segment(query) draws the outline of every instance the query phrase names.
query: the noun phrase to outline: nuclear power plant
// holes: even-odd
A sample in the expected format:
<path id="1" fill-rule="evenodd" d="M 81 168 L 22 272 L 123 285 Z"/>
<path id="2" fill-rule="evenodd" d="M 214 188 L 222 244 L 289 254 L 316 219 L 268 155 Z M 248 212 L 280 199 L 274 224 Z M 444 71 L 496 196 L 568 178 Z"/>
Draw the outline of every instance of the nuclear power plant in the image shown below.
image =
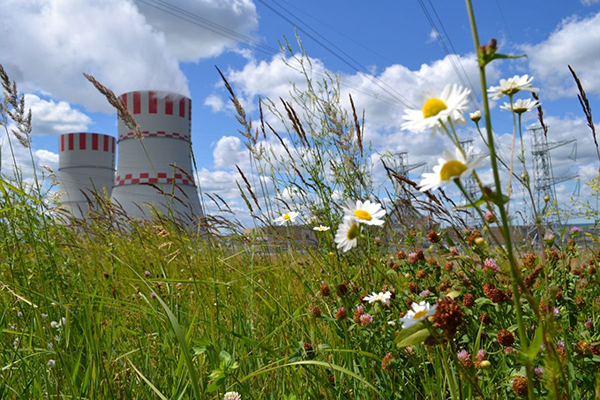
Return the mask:
<path id="1" fill-rule="evenodd" d="M 59 168 L 61 201 L 76 218 L 83 218 L 87 215 L 90 206 L 94 206 L 97 202 L 94 193 L 110 196 L 114 185 L 116 141 L 114 137 L 98 133 L 67 133 L 59 136 Z"/>
<path id="2" fill-rule="evenodd" d="M 191 155 L 191 99 L 175 93 L 160 91 L 136 91 L 120 95 L 121 99 L 142 130 L 144 139 L 139 141 L 118 116 L 118 146 L 115 146 L 115 138 L 108 135 L 79 133 L 61 135 L 59 143 L 59 171 L 63 202 L 75 217 L 85 218 L 87 210 L 87 199 L 83 194 L 105 186 L 112 203 L 120 207 L 132 218 L 150 219 L 155 212 L 173 216 L 189 225 L 197 224 L 202 211 L 193 175 Z M 111 159 L 106 159 L 93 152 L 99 148 L 98 142 L 107 143 Z M 118 160 L 115 174 L 115 147 L 118 147 Z"/>

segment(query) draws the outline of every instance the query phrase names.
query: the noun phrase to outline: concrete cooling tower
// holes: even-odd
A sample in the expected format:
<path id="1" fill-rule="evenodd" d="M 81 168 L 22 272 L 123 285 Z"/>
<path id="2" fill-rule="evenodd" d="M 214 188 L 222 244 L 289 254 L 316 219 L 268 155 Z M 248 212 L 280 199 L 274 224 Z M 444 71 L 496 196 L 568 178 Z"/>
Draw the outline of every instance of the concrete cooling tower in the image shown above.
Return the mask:
<path id="1" fill-rule="evenodd" d="M 112 201 L 121 205 L 128 215 L 135 218 L 151 218 L 153 206 L 167 216 L 169 209 L 186 224 L 193 225 L 202 214 L 199 198 L 192 174 L 191 151 L 191 100 L 179 94 L 155 91 L 136 91 L 123 94 L 121 98 L 143 131 L 144 141 L 137 140 L 119 117 L 118 123 L 119 145 L 117 170 L 112 195 Z M 159 188 L 166 193 L 174 196 L 161 194 Z M 177 169 L 172 166 L 177 165 Z"/>
<path id="2" fill-rule="evenodd" d="M 96 204 L 94 193 L 111 195 L 115 173 L 115 161 L 116 141 L 114 137 L 98 133 L 66 133 L 59 136 L 59 170 L 61 201 L 76 218 L 84 218 L 87 214 L 90 204 Z"/>

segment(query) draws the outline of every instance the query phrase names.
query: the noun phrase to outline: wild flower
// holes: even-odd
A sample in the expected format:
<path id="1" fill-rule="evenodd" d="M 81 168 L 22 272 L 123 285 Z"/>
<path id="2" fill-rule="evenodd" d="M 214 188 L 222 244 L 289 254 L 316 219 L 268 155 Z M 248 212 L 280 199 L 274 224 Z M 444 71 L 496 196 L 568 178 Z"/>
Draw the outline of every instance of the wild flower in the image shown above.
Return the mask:
<path id="1" fill-rule="evenodd" d="M 498 343 L 505 347 L 508 347 L 513 345 L 515 340 L 514 336 L 511 332 L 506 329 L 500 329 L 498 332 L 497 337 Z"/>
<path id="2" fill-rule="evenodd" d="M 463 320 L 463 314 L 460 305 L 455 300 L 450 297 L 444 297 L 437 300 L 435 313 L 433 316 L 433 321 L 438 328 L 442 329 L 448 338 L 453 337 L 457 330 L 459 325 L 461 325 Z"/>
<path id="3" fill-rule="evenodd" d="M 474 112 L 469 114 L 470 120 L 476 123 L 477 123 L 481 120 L 482 116 L 482 114 L 480 110 L 478 110 Z"/>
<path id="4" fill-rule="evenodd" d="M 291 211 L 284 214 L 274 219 L 274 222 L 278 223 L 279 225 L 283 225 L 286 223 L 293 223 L 295 220 L 299 215 L 299 214 L 300 213 Z"/>
<path id="5" fill-rule="evenodd" d="M 534 78 L 527 75 L 520 76 L 516 75 L 514 77 L 506 79 L 501 79 L 498 86 L 491 86 L 488 90 L 488 96 L 494 100 L 498 100 L 505 96 L 511 96 L 517 93 L 522 90 L 526 90 L 532 92 L 537 92 L 539 89 L 532 87 L 531 83 Z"/>
<path id="6" fill-rule="evenodd" d="M 528 394 L 527 378 L 522 376 L 516 376 L 513 381 L 512 387 L 513 391 L 517 396 L 522 397 L 526 397 Z"/>
<path id="7" fill-rule="evenodd" d="M 485 268 L 493 270 L 493 271 L 497 272 L 499 271 L 499 267 L 494 259 L 490 258 L 486 258 L 484 262 L 484 266 Z"/>
<path id="8" fill-rule="evenodd" d="M 53 368 L 55 365 L 55 360 L 51 359 L 50 359 L 47 364 L 48 369 L 49 368 Z"/>
<path id="9" fill-rule="evenodd" d="M 591 318 L 589 318 L 584 324 L 585 328 L 589 330 L 593 330 L 593 322 Z"/>
<path id="10" fill-rule="evenodd" d="M 340 307 L 336 312 L 335 316 L 337 320 L 343 320 L 347 318 L 347 312 L 345 307 Z"/>
<path id="11" fill-rule="evenodd" d="M 231 392 L 228 392 L 224 394 L 223 400 L 240 400 L 242 399 L 241 395 L 237 392 L 233 392 L 235 391 Z"/>
<path id="12" fill-rule="evenodd" d="M 357 246 L 357 239 L 360 233 L 360 225 L 357 218 L 344 218 L 342 223 L 339 226 L 335 236 L 335 241 L 337 244 L 337 249 L 346 252 Z"/>
<path id="13" fill-rule="evenodd" d="M 444 150 L 444 157 L 438 159 L 438 165 L 433 167 L 433 173 L 424 173 L 423 178 L 419 185 L 422 192 L 435 189 L 447 182 L 465 178 L 472 174 L 473 170 L 482 165 L 483 159 L 480 157 L 476 158 L 472 156 L 472 150 L 467 151 L 466 158 L 458 148 L 453 153 L 449 150 Z"/>
<path id="14" fill-rule="evenodd" d="M 459 361 L 463 364 L 463 366 L 467 368 L 472 367 L 473 363 L 468 352 L 464 349 L 457 353 L 457 357 Z"/>
<path id="15" fill-rule="evenodd" d="M 365 313 L 361 315 L 359 319 L 362 326 L 365 326 L 371 324 L 373 321 L 373 319 L 371 315 L 367 313 Z"/>
<path id="16" fill-rule="evenodd" d="M 149 270 L 146 270 L 144 273 L 144 275 L 147 277 L 151 275 L 149 274 L 151 274 Z"/>
<path id="17" fill-rule="evenodd" d="M 445 86 L 439 97 L 431 96 L 426 100 L 421 109 L 407 109 L 403 118 L 408 121 L 402 124 L 402 129 L 418 132 L 426 131 L 431 129 L 433 134 L 443 124 L 450 122 L 454 124 L 465 124 L 464 113 L 468 104 L 468 97 L 472 91 L 468 89 L 455 84 Z"/>
<path id="18" fill-rule="evenodd" d="M 422 291 L 419 296 L 423 298 L 428 297 L 432 294 L 431 293 L 428 289 L 426 289 Z"/>
<path id="19" fill-rule="evenodd" d="M 575 226 L 570 229 L 570 233 L 573 235 L 578 234 L 581 232 L 581 229 L 578 227 Z"/>
<path id="20" fill-rule="evenodd" d="M 519 99 L 512 104 L 505 102 L 503 106 L 500 106 L 500 109 L 507 111 L 511 111 L 517 114 L 521 114 L 529 111 L 534 108 L 538 106 L 539 104 L 537 100 L 532 101 L 531 99 Z"/>
<path id="21" fill-rule="evenodd" d="M 497 221 L 496 217 L 494 213 L 488 210 L 488 211 L 485 212 L 484 217 L 485 221 L 491 224 L 492 223 Z"/>
<path id="22" fill-rule="evenodd" d="M 355 202 L 349 200 L 343 208 L 345 212 L 344 218 L 355 219 L 360 223 L 368 225 L 382 226 L 385 222 L 382 218 L 387 212 L 382 208 L 381 204 L 372 202 L 369 199 L 363 202 L 359 200 Z"/>
<path id="23" fill-rule="evenodd" d="M 449 252 L 450 256 L 455 257 L 459 255 L 458 249 L 454 246 L 452 246 L 451 248 L 450 246 Z"/>
<path id="24" fill-rule="evenodd" d="M 418 261 L 418 257 L 416 252 L 410 252 L 408 256 L 408 261 L 413 264 L 417 262 Z"/>
<path id="25" fill-rule="evenodd" d="M 402 328 L 406 329 L 420 322 L 426 318 L 433 315 L 436 312 L 437 304 L 432 306 L 424 300 L 419 303 L 413 302 L 410 309 L 403 318 L 399 318 L 402 323 Z"/>
<path id="26" fill-rule="evenodd" d="M 312 228 L 314 229 L 312 230 L 322 232 L 327 231 L 331 228 L 330 227 L 321 225 L 317 226 Z"/>
<path id="27" fill-rule="evenodd" d="M 543 367 L 536 367 L 534 370 L 534 374 L 536 378 L 537 379 L 541 379 L 541 378 L 543 375 Z"/>
<path id="28" fill-rule="evenodd" d="M 363 300 L 367 301 L 371 304 L 375 302 L 388 303 L 392 295 L 393 294 L 389 291 L 376 293 L 374 291 L 370 296 L 365 296 Z"/>

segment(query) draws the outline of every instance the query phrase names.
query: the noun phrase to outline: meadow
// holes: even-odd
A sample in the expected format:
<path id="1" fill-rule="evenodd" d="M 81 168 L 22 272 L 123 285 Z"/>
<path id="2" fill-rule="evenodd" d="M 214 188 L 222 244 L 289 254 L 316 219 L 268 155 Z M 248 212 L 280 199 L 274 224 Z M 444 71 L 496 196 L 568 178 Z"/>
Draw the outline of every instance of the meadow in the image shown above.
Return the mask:
<path id="1" fill-rule="evenodd" d="M 600 363 L 598 266 L 600 253 L 596 237 L 577 228 L 544 224 L 548 217 L 561 211 L 554 203 L 535 210 L 522 143 L 521 114 L 537 111 L 543 128 L 543 113 L 528 75 L 486 83 L 485 68 L 490 61 L 514 57 L 497 53 L 496 41 L 480 46 L 472 11 L 467 0 L 480 67 L 482 92 L 504 103 L 513 116 L 516 160 L 526 171 L 513 179 L 530 198 L 536 240 L 516 244 L 511 236 L 510 199 L 499 171 L 513 171 L 513 160 L 503 160 L 496 154 L 488 96 L 482 95 L 483 111 L 466 110 L 467 89 L 452 85 L 405 116 L 409 128 L 448 136 L 454 145 L 419 184 L 393 169 L 393 154 L 382 158 L 388 174 L 387 203 L 378 197 L 371 158 L 375 151 L 364 141 L 364 115 L 353 106 L 344 108 L 336 76 L 313 82 L 309 57 L 290 51 L 306 76 L 308 89 L 293 88 L 290 100 L 260 99 L 260 121 L 251 121 L 224 77 L 251 160 L 252 171 L 240 170 L 239 189 L 255 228 L 247 231 L 224 200 L 206 193 L 203 201 L 214 202 L 222 214 L 203 217 L 193 230 L 171 217 L 158 214 L 148 221 L 131 220 L 98 192 L 96 210 L 84 221 L 68 217 L 52 191 L 53 170 L 26 181 L 18 168 L 0 178 L 0 399 L 84 398 L 149 399 L 510 399 L 517 398 L 600 399 Z M 31 149 L 31 118 L 16 87 L 0 67 L 4 96 L 1 112 L 10 152 L 15 145 Z M 494 182 L 485 186 L 476 174 L 483 158 L 462 148 L 455 127 L 464 122 L 475 124 L 488 146 Z M 450 184 L 464 192 L 468 208 L 461 209 L 442 189 Z M 127 111 L 111 91 L 88 77 L 127 120 Z M 579 85 L 580 101 L 595 138 L 595 130 L 585 90 Z M 469 177 L 479 186 L 479 198 L 470 198 L 462 184 Z M 277 154 L 267 145 L 266 136 L 277 138 L 285 151 Z M 402 217 L 418 212 L 430 215 L 426 221 L 417 224 Z M 599 211 L 584 203 L 586 217 L 593 223 Z M 268 123 L 267 112 L 281 121 L 282 131 Z M 297 239 L 300 224 L 310 233 L 309 240 Z M 271 196 L 286 189 L 288 200 Z M 472 212 L 474 219 L 464 219 L 465 210 Z M 252 179 L 255 173 L 269 179 Z"/>

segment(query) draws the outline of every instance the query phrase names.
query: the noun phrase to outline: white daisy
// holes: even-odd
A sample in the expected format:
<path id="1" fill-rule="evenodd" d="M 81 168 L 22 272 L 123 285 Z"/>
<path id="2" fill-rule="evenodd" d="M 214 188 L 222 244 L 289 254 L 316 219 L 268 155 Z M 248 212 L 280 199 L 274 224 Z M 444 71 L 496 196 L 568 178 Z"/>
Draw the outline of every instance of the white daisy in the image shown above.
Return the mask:
<path id="1" fill-rule="evenodd" d="M 403 119 L 409 121 L 402 124 L 402 129 L 405 129 L 418 132 L 425 131 L 433 128 L 434 135 L 441 122 L 446 123 L 449 119 L 455 124 L 465 124 L 464 112 L 468 103 L 468 97 L 470 94 L 470 90 L 458 85 L 447 85 L 442 92 L 439 97 L 431 97 L 427 99 L 421 109 L 413 110 L 406 110 Z"/>
<path id="2" fill-rule="evenodd" d="M 522 90 L 526 90 L 532 92 L 536 92 L 540 89 L 531 87 L 531 83 L 534 78 L 527 75 L 520 76 L 516 75 L 514 77 L 500 80 L 500 86 L 491 86 L 488 90 L 488 96 L 494 100 L 498 100 L 506 95 L 513 95 L 517 93 Z"/>
<path id="3" fill-rule="evenodd" d="M 480 110 L 478 110 L 474 112 L 469 114 L 470 120 L 471 120 L 476 123 L 482 118 L 482 114 Z"/>
<path id="4" fill-rule="evenodd" d="M 424 191 L 436 189 L 446 182 L 467 177 L 478 167 L 483 163 L 483 157 L 472 157 L 472 150 L 467 151 L 467 157 L 465 158 L 459 149 L 455 149 L 454 155 L 450 150 L 444 150 L 444 158 L 438 158 L 438 165 L 433 167 L 433 173 L 424 173 L 423 178 L 420 183 L 420 191 Z"/>
<path id="5" fill-rule="evenodd" d="M 322 232 L 327 231 L 331 228 L 330 227 L 321 225 L 314 227 L 313 228 L 314 231 L 318 231 Z"/>
<path id="6" fill-rule="evenodd" d="M 337 244 L 337 249 L 341 250 L 344 252 L 346 252 L 357 246 L 357 238 L 360 232 L 360 225 L 358 219 L 350 217 L 351 218 L 344 218 L 342 223 L 339 226 L 335 236 L 335 241 Z"/>
<path id="7" fill-rule="evenodd" d="M 512 108 L 510 103 L 505 102 L 503 106 L 500 106 L 501 109 L 507 111 L 512 111 L 517 114 L 521 114 L 530 110 L 539 105 L 537 100 L 532 101 L 531 99 L 519 99 L 513 103 Z"/>
<path id="8" fill-rule="evenodd" d="M 386 212 L 379 203 L 375 203 L 368 200 L 364 202 L 357 200 L 355 205 L 353 201 L 349 200 L 343 208 L 345 212 L 344 218 L 356 218 L 361 223 L 372 225 L 380 226 L 384 224 L 384 220 L 382 218 L 386 213 Z"/>
<path id="9" fill-rule="evenodd" d="M 278 225 L 283 225 L 287 222 L 294 222 L 295 219 L 299 216 L 299 212 L 289 212 L 273 220 L 278 223 L 280 224 Z"/>
<path id="10" fill-rule="evenodd" d="M 425 300 L 417 304 L 413 302 L 411 306 L 412 309 L 408 311 L 404 317 L 399 320 L 402 322 L 402 328 L 407 329 L 428 317 L 434 315 L 435 311 L 438 305 L 436 304 L 432 306 L 428 303 Z"/>
<path id="11" fill-rule="evenodd" d="M 241 395 L 237 392 L 228 392 L 224 394 L 223 400 L 240 400 L 242 399 Z"/>
<path id="12" fill-rule="evenodd" d="M 392 295 L 390 291 L 386 291 L 385 293 L 381 292 L 377 293 L 373 292 L 371 295 L 367 296 L 364 297 L 364 300 L 370 302 L 368 303 L 373 303 L 378 301 L 384 303 L 389 303 L 389 299 L 390 300 Z"/>

